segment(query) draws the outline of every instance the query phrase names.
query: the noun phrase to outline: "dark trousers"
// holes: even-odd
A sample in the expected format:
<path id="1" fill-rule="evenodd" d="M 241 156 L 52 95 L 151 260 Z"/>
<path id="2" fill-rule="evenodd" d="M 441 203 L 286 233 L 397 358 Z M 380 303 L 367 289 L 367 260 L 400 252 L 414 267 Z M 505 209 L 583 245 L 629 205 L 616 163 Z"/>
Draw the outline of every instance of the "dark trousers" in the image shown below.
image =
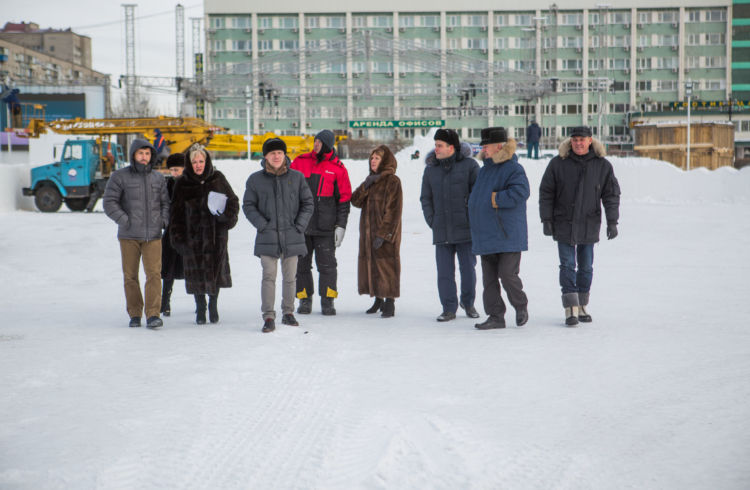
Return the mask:
<path id="1" fill-rule="evenodd" d="M 474 306 L 476 286 L 476 257 L 471 250 L 472 246 L 471 242 L 456 244 L 442 244 L 436 245 L 436 258 L 438 277 L 438 290 L 441 303 L 445 312 L 456 312 L 458 308 L 457 288 L 455 277 L 455 257 L 458 256 L 459 267 L 461 282 L 461 290 L 460 301 L 465 307 Z"/>
<path id="2" fill-rule="evenodd" d="M 558 242 L 558 248 L 560 263 L 560 270 L 559 279 L 563 295 L 569 293 L 589 293 L 593 277 L 593 268 L 594 248 L 594 244 L 585 244 L 571 245 L 566 243 Z"/>
<path id="3" fill-rule="evenodd" d="M 297 299 L 309 298 L 313 296 L 314 290 L 314 284 L 312 272 L 312 266 L 313 252 L 319 276 L 319 293 L 321 297 L 337 297 L 337 264 L 335 256 L 335 249 L 334 234 L 328 235 L 305 235 L 308 254 L 299 258 L 297 265 L 296 293 Z"/>
<path id="4" fill-rule="evenodd" d="M 532 150 L 534 155 L 533 157 L 535 159 L 539 159 L 539 142 L 528 142 L 527 145 L 527 158 L 532 158 Z"/>
<path id="5" fill-rule="evenodd" d="M 523 291 L 523 285 L 519 276 L 521 256 L 521 252 L 510 252 L 485 255 L 481 255 L 481 261 L 483 281 L 483 301 L 485 312 L 490 316 L 502 319 L 506 311 L 506 306 L 502 298 L 500 282 L 505 290 L 510 304 L 517 310 L 527 308 L 528 298 Z"/>

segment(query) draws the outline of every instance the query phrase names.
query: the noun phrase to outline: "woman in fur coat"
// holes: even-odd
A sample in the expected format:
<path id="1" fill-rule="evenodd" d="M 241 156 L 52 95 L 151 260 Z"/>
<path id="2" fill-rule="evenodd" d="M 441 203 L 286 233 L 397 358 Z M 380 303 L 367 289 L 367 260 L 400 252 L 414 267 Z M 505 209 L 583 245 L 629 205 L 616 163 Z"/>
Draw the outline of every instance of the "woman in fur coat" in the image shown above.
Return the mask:
<path id="1" fill-rule="evenodd" d="M 239 201 L 224 175 L 213 167 L 209 153 L 202 146 L 195 144 L 186 153 L 188 163 L 182 176 L 176 181 L 171 209 L 170 230 L 173 247 L 183 256 L 186 291 L 196 297 L 196 324 L 206 324 L 206 294 L 208 298 L 209 318 L 212 324 L 219 321 L 217 301 L 220 288 L 232 287 L 227 244 L 229 229 L 234 227 L 238 219 Z"/>
<path id="2" fill-rule="evenodd" d="M 382 311 L 381 317 L 392 317 L 395 313 L 394 299 L 400 296 L 400 251 L 403 197 L 400 179 L 395 175 L 397 164 L 395 157 L 387 146 L 381 145 L 371 152 L 370 159 L 370 174 L 352 195 L 351 204 L 361 209 L 358 266 L 358 284 L 359 294 L 368 294 L 375 297 L 375 301 L 367 313 Z"/>

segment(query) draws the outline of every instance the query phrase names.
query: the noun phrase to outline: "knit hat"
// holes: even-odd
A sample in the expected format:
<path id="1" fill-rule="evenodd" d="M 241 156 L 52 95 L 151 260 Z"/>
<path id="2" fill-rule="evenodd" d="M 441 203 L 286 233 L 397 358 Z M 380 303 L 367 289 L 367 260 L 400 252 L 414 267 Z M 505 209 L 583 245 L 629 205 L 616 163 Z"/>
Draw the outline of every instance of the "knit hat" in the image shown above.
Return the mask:
<path id="1" fill-rule="evenodd" d="M 319 132 L 314 138 L 318 140 L 323 144 L 323 149 L 325 153 L 327 153 L 333 150 L 335 142 L 335 137 L 333 132 L 327 129 Z"/>
<path id="2" fill-rule="evenodd" d="M 570 137 L 578 136 L 587 137 L 592 137 L 592 132 L 590 128 L 585 126 L 578 126 L 580 127 L 576 127 L 570 132 Z"/>
<path id="3" fill-rule="evenodd" d="M 456 152 L 460 152 L 460 143 L 458 134 L 455 130 L 451 129 L 443 129 L 441 128 L 436 131 L 434 138 L 435 141 L 439 140 L 453 146 Z"/>
<path id="4" fill-rule="evenodd" d="M 279 150 L 283 151 L 286 155 L 287 147 L 285 142 L 279 138 L 270 138 L 263 143 L 262 150 L 263 156 L 272 151 Z"/>
<path id="5" fill-rule="evenodd" d="M 166 168 L 181 167 L 185 167 L 185 155 L 182 153 L 175 153 L 169 155 L 166 161 Z"/>
<path id="6" fill-rule="evenodd" d="M 507 133 L 505 127 L 489 127 L 481 130 L 481 145 L 485 145 L 495 143 L 503 143 L 507 142 Z"/>

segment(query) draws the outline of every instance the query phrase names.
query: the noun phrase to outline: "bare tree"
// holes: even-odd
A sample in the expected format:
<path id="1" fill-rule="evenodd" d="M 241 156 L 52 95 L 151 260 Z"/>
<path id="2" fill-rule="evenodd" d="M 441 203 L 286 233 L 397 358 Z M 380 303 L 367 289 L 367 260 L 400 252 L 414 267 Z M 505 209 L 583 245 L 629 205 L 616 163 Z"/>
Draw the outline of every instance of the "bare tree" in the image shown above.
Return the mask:
<path id="1" fill-rule="evenodd" d="M 142 92 L 136 90 L 135 102 L 130 106 L 128 106 L 125 93 L 121 93 L 119 103 L 113 107 L 112 116 L 115 117 L 152 117 L 157 114 L 150 97 Z"/>

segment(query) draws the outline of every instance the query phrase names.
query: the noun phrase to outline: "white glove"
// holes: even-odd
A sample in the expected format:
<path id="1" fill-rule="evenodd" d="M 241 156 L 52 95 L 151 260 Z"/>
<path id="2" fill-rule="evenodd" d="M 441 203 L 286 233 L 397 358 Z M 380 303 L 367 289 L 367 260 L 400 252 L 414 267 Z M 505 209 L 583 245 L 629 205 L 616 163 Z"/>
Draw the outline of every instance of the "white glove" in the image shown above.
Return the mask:
<path id="1" fill-rule="evenodd" d="M 336 226 L 334 231 L 335 235 L 335 246 L 338 247 L 342 244 L 344 238 L 345 232 L 345 228 L 340 227 Z"/>

